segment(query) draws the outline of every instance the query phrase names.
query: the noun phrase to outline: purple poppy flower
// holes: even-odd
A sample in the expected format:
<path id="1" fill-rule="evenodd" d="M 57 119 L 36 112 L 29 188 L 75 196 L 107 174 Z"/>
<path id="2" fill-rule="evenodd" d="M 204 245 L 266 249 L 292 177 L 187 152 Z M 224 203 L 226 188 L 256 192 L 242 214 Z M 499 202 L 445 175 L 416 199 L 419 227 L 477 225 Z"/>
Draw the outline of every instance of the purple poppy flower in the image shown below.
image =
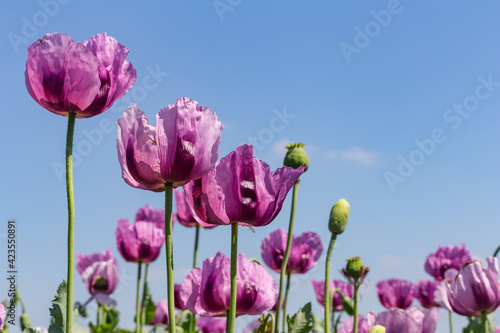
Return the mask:
<path id="1" fill-rule="evenodd" d="M 331 280 L 329 287 L 330 293 L 335 289 L 339 289 L 344 296 L 352 298 L 353 297 L 354 289 L 353 285 L 340 280 Z M 318 302 L 324 307 L 324 291 L 325 287 L 324 280 L 318 281 L 312 278 L 312 283 Z M 342 301 L 341 297 L 336 292 L 333 297 L 332 308 L 331 306 L 332 312 L 335 311 L 339 312 L 343 310 Z"/>
<path id="2" fill-rule="evenodd" d="M 156 260 L 160 253 L 161 248 L 165 240 L 164 228 L 160 227 L 153 222 L 147 221 L 139 221 L 132 224 L 127 219 L 120 219 L 118 222 L 118 226 L 115 235 L 118 249 L 124 259 L 129 262 L 140 262 L 148 264 Z"/>
<path id="3" fill-rule="evenodd" d="M 0 330 L 3 330 L 5 323 L 7 315 L 6 309 L 2 302 L 1 304 L 0 302 Z"/>
<path id="4" fill-rule="evenodd" d="M 169 321 L 168 312 L 168 304 L 166 300 L 162 300 L 154 304 L 156 307 L 154 316 L 151 320 L 150 325 L 162 324 L 167 325 L 168 325 Z"/>
<path id="5" fill-rule="evenodd" d="M 135 219 L 136 222 L 141 221 L 146 221 L 155 223 L 158 227 L 165 228 L 165 210 L 163 209 L 156 209 L 152 208 L 148 205 L 142 207 L 138 210 L 136 214 Z"/>
<path id="6" fill-rule="evenodd" d="M 287 273 L 297 273 L 302 274 L 308 271 L 316 265 L 323 250 L 323 246 L 320 236 L 313 232 L 306 232 L 297 237 L 293 236 L 292 241 L 289 259 L 287 263 Z M 271 233 L 262 241 L 261 250 L 262 257 L 267 266 L 278 273 L 280 272 L 287 243 L 288 232 L 282 229 L 277 229 Z"/>
<path id="7" fill-rule="evenodd" d="M 180 297 L 180 293 L 181 285 L 179 284 L 174 284 L 174 304 L 175 308 L 181 310 L 185 310 L 187 309 L 184 303 Z"/>
<path id="8" fill-rule="evenodd" d="M 379 299 L 383 306 L 388 309 L 397 308 L 405 310 L 410 306 L 414 298 L 414 285 L 410 281 L 393 278 L 386 280 L 380 280 L 376 286 Z"/>
<path id="9" fill-rule="evenodd" d="M 201 316 L 197 318 L 197 325 L 200 329 L 202 333 L 225 333 L 226 331 L 226 318 L 202 317 Z"/>
<path id="10" fill-rule="evenodd" d="M 439 309 L 435 308 L 427 310 L 425 312 L 415 307 L 413 307 L 406 310 L 395 308 L 377 314 L 373 325 L 380 325 L 386 327 L 386 333 L 399 333 L 403 332 L 408 333 L 434 333 L 436 328 L 439 313 Z"/>
<path id="11" fill-rule="evenodd" d="M 498 281 L 498 262 L 496 257 L 488 257 L 486 260 L 488 264 L 488 268 L 484 269 L 480 261 L 474 261 L 466 263 L 457 274 L 455 270 L 450 270 L 445 273 L 445 280 L 437 288 L 435 295 L 435 302 L 448 309 L 461 315 L 480 317 L 482 312 L 491 313 L 499 307 L 500 303 L 500 285 Z"/>
<path id="12" fill-rule="evenodd" d="M 101 113 L 110 108 L 115 101 L 123 96 L 133 85 L 136 79 L 136 71 L 130 62 L 124 60 L 130 50 L 105 33 L 94 36 L 90 40 L 80 43 L 74 42 L 70 36 L 59 33 L 47 34 L 29 47 L 25 75 L 26 86 L 30 95 L 39 105 L 56 114 L 67 116 L 69 112 L 76 113 L 76 118 L 88 118 Z"/>
<path id="13" fill-rule="evenodd" d="M 220 136 L 223 126 L 213 111 L 207 107 L 203 108 L 195 101 L 185 98 L 178 98 L 175 104 L 169 105 L 157 114 L 157 123 L 155 127 L 149 123 L 145 114 L 134 104 L 125 110 L 124 116 L 117 121 L 118 127 L 118 136 L 117 143 L 119 160 L 122 170 L 122 176 L 126 183 L 133 187 L 159 192 L 164 191 L 166 183 L 173 183 L 174 187 L 181 186 L 192 180 L 200 178 L 213 168 L 218 158 L 218 150 L 220 142 Z"/>
<path id="14" fill-rule="evenodd" d="M 471 253 L 466 249 L 464 244 L 462 244 L 461 247 L 453 246 L 445 246 L 447 247 L 440 246 L 436 252 L 430 254 L 427 258 L 425 264 L 425 271 L 439 281 L 443 280 L 445 271 L 451 268 L 458 270 L 462 267 L 465 263 L 473 260 Z"/>
<path id="15" fill-rule="evenodd" d="M 184 186 L 187 201 L 191 209 L 199 217 L 201 225 L 226 225 L 236 222 L 245 226 L 263 226 L 268 224 L 276 217 L 280 210 L 287 194 L 298 178 L 303 173 L 305 166 L 295 169 L 288 167 L 282 167 L 271 173 L 269 165 L 253 157 L 253 146 L 245 144 L 239 147 L 221 160 L 208 174 Z"/>
<path id="16" fill-rule="evenodd" d="M 217 317 L 226 316 L 230 303 L 230 259 L 218 251 L 215 257 L 204 260 L 202 268 L 196 268 L 191 271 L 182 283 L 180 293 L 180 297 L 188 309 L 192 312 L 200 315 Z M 237 256 L 237 291 L 236 316 L 245 314 L 254 315 L 259 315 L 269 310 L 275 305 L 278 292 L 276 283 L 269 273 L 260 265 L 247 259 L 242 253 Z"/>
<path id="17" fill-rule="evenodd" d="M 76 267 L 86 287 L 92 296 L 90 300 L 85 303 L 86 304 L 93 299 L 97 300 L 99 303 L 109 305 L 116 305 L 116 302 L 107 295 L 111 294 L 114 291 L 118 284 L 119 278 L 119 273 L 118 264 L 116 260 L 112 255 L 111 249 L 109 249 L 102 253 L 97 253 L 89 255 L 84 255 L 77 252 L 77 263 Z"/>
<path id="18" fill-rule="evenodd" d="M 366 320 L 362 315 L 358 315 L 358 333 L 369 333 L 370 329 L 374 326 L 375 316 L 374 312 L 368 312 Z M 352 333 L 354 324 L 354 316 L 350 316 L 340 324 L 337 333 Z"/>
<path id="19" fill-rule="evenodd" d="M 181 224 L 187 227 L 193 227 L 200 226 L 199 220 L 197 216 L 192 213 L 187 203 L 186 198 L 185 191 L 181 188 L 174 191 L 175 200 L 176 204 L 176 213 L 173 214 L 173 219 L 178 221 Z"/>
<path id="20" fill-rule="evenodd" d="M 430 308 L 440 306 L 434 302 L 434 294 L 436 289 L 440 282 L 436 280 L 435 281 L 423 280 L 415 284 L 414 293 L 415 299 L 416 297 L 424 308 Z"/>

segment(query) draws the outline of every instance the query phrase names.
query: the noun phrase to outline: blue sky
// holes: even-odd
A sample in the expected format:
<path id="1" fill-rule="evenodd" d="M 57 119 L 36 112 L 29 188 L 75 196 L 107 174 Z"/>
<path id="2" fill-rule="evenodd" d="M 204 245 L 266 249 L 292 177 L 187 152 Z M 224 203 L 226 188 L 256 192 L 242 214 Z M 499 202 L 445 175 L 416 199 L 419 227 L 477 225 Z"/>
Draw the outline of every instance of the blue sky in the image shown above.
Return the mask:
<path id="1" fill-rule="evenodd" d="M 428 277 L 423 270 L 424 259 L 440 245 L 466 244 L 476 258 L 489 257 L 500 243 L 498 217 L 500 212 L 499 135 L 500 81 L 499 4 L 493 1 L 473 2 L 376 1 L 360 2 L 247 1 L 243 0 L 144 2 L 46 0 L 26 2 L 9 1 L 3 4 L 0 90 L 3 102 L 2 162 L 1 243 L 5 255 L 6 220 L 18 220 L 19 287 L 34 325 L 48 325 L 48 308 L 57 286 L 66 275 L 66 210 L 64 176 L 59 169 L 64 163 L 66 119 L 46 111 L 33 101 L 25 89 L 24 76 L 27 46 L 48 32 L 63 32 L 80 42 L 104 31 L 131 49 L 128 59 L 137 69 L 138 79 L 131 91 L 108 111 L 91 119 L 77 120 L 75 134 L 75 177 L 76 223 L 75 252 L 92 253 L 111 248 L 119 261 L 123 281 L 115 296 L 123 313 L 122 325 L 132 325 L 136 267 L 122 260 L 116 248 L 114 234 L 119 217 L 133 219 L 137 209 L 147 204 L 159 208 L 163 206 L 163 195 L 131 188 L 122 179 L 116 151 L 116 121 L 130 102 L 136 103 L 152 119 L 159 110 L 184 95 L 214 110 L 225 125 L 219 156 L 225 156 L 243 142 L 254 143 L 256 156 L 276 168 L 281 166 L 287 142 L 305 142 L 311 166 L 301 178 L 294 233 L 312 230 L 321 234 L 326 248 L 328 238 L 327 225 L 330 208 L 342 196 L 351 203 L 351 217 L 345 233 L 339 239 L 333 254 L 332 275 L 337 279 L 347 257 L 358 256 L 372 269 L 362 291 L 361 313 L 383 310 L 376 297 L 375 284 L 379 279 L 395 277 L 416 281 Z M 277 228 L 287 228 L 290 208 L 289 198 L 277 219 L 266 227 L 240 231 L 240 252 L 259 259 L 261 239 Z M 180 282 L 190 269 L 194 231 L 176 224 L 174 231 L 176 282 Z M 218 250 L 229 254 L 229 228 L 221 227 L 201 233 L 200 257 L 214 256 Z M 289 306 L 290 312 L 310 300 L 319 315 L 309 278 L 322 278 L 325 253 L 319 267 L 294 281 L 298 289 Z M 163 254 L 150 268 L 155 300 L 165 297 Z M 75 300 L 86 301 L 88 293 L 75 273 Z M 448 332 L 444 311 L 437 332 Z M 456 316 L 457 328 L 464 322 Z"/>

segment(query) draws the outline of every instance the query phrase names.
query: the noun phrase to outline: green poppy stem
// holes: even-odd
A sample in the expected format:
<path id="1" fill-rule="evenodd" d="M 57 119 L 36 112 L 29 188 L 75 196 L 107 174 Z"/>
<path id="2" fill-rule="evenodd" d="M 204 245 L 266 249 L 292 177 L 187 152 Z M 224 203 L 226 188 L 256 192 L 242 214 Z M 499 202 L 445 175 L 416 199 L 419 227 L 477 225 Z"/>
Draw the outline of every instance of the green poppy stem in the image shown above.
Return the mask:
<path id="1" fill-rule="evenodd" d="M 289 293 L 290 283 L 291 274 L 288 271 L 287 275 L 286 286 L 284 299 L 283 312 L 283 332 L 286 332 L 286 325 L 287 307 L 287 302 Z"/>
<path id="2" fill-rule="evenodd" d="M 334 323 L 335 323 L 335 313 L 334 310 L 331 314 L 331 323 L 333 332 L 335 333 L 336 331 Z"/>
<path id="3" fill-rule="evenodd" d="M 100 326 L 101 320 L 101 314 L 102 306 L 98 301 L 97 303 L 98 307 L 97 310 L 96 327 L 97 332 L 99 327 Z"/>
<path id="4" fill-rule="evenodd" d="M 141 276 L 141 272 L 142 262 L 139 262 L 138 265 L 137 285 L 136 298 L 136 328 L 135 332 L 138 333 L 140 332 L 141 324 L 141 315 L 140 296 Z"/>
<path id="5" fill-rule="evenodd" d="M 172 207 L 173 183 L 165 183 L 165 235 L 166 255 L 167 277 L 167 294 L 168 310 L 168 314 L 171 319 L 169 322 L 169 332 L 174 333 L 176 332 L 174 297 L 174 278 L 173 255 L 172 228 Z"/>
<path id="6" fill-rule="evenodd" d="M 144 325 L 149 324 L 145 322 L 146 320 L 146 310 L 145 306 L 146 302 L 146 298 L 148 290 L 148 278 L 149 264 L 146 264 L 145 267 L 144 277 L 143 290 L 142 303 L 140 315 L 141 314 L 140 332 L 142 332 L 142 329 Z"/>
<path id="7" fill-rule="evenodd" d="M 291 208 L 290 218 L 288 231 L 287 244 L 285 252 L 282 263 L 280 274 L 280 282 L 279 289 L 278 302 L 276 308 L 276 326 L 275 333 L 278 333 L 279 329 L 280 317 L 281 307 L 283 299 L 283 290 L 285 283 L 285 279 L 286 269 L 289 257 L 293 235 L 293 229 L 295 210 L 296 202 L 299 180 L 297 180 L 293 186 L 293 190 Z"/>
<path id="8" fill-rule="evenodd" d="M 450 333 L 453 333 L 453 324 L 452 317 L 452 313 L 453 312 L 449 311 L 449 325 Z"/>
<path id="9" fill-rule="evenodd" d="M 359 295 L 359 291 L 360 283 L 357 281 L 355 281 L 354 286 L 354 320 L 353 333 L 358 333 L 358 311 Z"/>
<path id="10" fill-rule="evenodd" d="M 324 299 L 324 324 L 325 332 L 330 332 L 330 321 L 331 307 L 332 305 L 330 301 L 330 292 L 329 288 L 330 282 L 330 266 L 331 258 L 336 239 L 337 235 L 336 233 L 332 233 L 327 254 L 325 268 L 325 276 Z"/>
<path id="11" fill-rule="evenodd" d="M 68 123 L 66 143 L 66 183 L 67 195 L 68 217 L 68 250 L 67 267 L 67 288 L 66 311 L 66 328 L 67 332 L 72 332 L 73 306 L 73 282 L 74 260 L 74 206 L 73 183 L 73 171 L 72 154 L 74 129 L 76 113 L 69 112 L 68 117 Z"/>
<path id="12" fill-rule="evenodd" d="M 236 302 L 237 296 L 237 256 L 238 226 L 238 222 L 232 222 L 231 225 L 231 286 L 230 303 L 230 307 L 228 316 L 227 321 L 227 325 L 226 329 L 227 333 L 235 333 Z"/>
<path id="13" fill-rule="evenodd" d="M 482 321 L 484 333 L 488 333 L 489 331 L 489 324 L 486 311 L 482 312 Z"/>
<path id="14" fill-rule="evenodd" d="M 200 226 L 198 225 L 196 225 L 195 240 L 194 250 L 193 259 L 193 268 L 196 268 L 197 266 L 197 254 L 198 250 L 199 236 Z"/>
<path id="15" fill-rule="evenodd" d="M 497 257 L 497 256 L 500 251 L 500 245 L 495 251 L 493 255 L 493 257 Z"/>
<path id="16" fill-rule="evenodd" d="M 196 228 L 195 235 L 195 241 L 193 259 L 193 268 L 197 268 L 197 256 L 199 240 L 200 225 L 196 225 L 195 230 Z M 190 317 L 189 333 L 194 333 L 195 331 L 196 318 L 194 317 L 197 316 L 193 313 L 191 314 L 190 315 L 191 319 Z"/>

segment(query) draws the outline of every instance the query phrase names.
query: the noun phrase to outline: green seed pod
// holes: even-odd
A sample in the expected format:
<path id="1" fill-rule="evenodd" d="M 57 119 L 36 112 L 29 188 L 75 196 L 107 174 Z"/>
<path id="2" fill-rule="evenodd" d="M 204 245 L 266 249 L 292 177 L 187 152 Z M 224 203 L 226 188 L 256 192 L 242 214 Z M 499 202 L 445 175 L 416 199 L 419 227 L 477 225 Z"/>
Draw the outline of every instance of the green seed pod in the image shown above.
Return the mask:
<path id="1" fill-rule="evenodd" d="M 373 326 L 369 332 L 370 333 L 386 333 L 386 328 L 380 325 L 376 325 L 374 326 Z"/>
<path id="2" fill-rule="evenodd" d="M 339 234 L 343 233 L 346 227 L 349 218 L 350 206 L 348 202 L 344 199 L 340 199 L 332 208 L 329 221 L 329 230 L 335 234 Z"/>
<path id="3" fill-rule="evenodd" d="M 24 312 L 21 316 L 20 320 L 21 324 L 21 327 L 23 331 L 31 326 L 30 320 L 27 314 L 25 313 Z"/>
<path id="4" fill-rule="evenodd" d="M 291 168 L 297 169 L 305 164 L 307 170 L 309 166 L 309 161 L 307 156 L 303 148 L 306 145 L 302 143 L 296 143 L 294 144 L 290 144 L 284 148 L 288 150 L 284 159 L 284 166 L 293 167 Z"/>
<path id="5" fill-rule="evenodd" d="M 364 268 L 363 264 L 360 259 L 360 257 L 353 257 L 347 259 L 347 263 L 346 268 L 345 270 L 347 275 L 357 281 L 362 275 L 365 269 Z"/>

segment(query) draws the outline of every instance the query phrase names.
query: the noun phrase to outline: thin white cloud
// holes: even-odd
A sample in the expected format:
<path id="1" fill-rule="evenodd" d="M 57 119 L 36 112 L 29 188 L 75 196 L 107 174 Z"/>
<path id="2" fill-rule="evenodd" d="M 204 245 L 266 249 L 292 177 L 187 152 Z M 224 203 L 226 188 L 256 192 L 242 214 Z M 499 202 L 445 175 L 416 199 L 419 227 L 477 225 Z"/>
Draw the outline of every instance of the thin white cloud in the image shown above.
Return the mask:
<path id="1" fill-rule="evenodd" d="M 385 254 L 380 257 L 380 259 L 383 265 L 389 268 L 396 268 L 405 266 L 407 264 L 407 260 L 405 259 L 390 255 Z"/>
<path id="2" fill-rule="evenodd" d="M 348 150 L 342 151 L 330 150 L 325 153 L 326 158 L 334 159 L 338 158 L 344 160 L 353 161 L 360 164 L 370 166 L 377 164 L 378 160 L 378 153 L 376 152 L 365 150 L 358 146 L 354 146 Z"/>

